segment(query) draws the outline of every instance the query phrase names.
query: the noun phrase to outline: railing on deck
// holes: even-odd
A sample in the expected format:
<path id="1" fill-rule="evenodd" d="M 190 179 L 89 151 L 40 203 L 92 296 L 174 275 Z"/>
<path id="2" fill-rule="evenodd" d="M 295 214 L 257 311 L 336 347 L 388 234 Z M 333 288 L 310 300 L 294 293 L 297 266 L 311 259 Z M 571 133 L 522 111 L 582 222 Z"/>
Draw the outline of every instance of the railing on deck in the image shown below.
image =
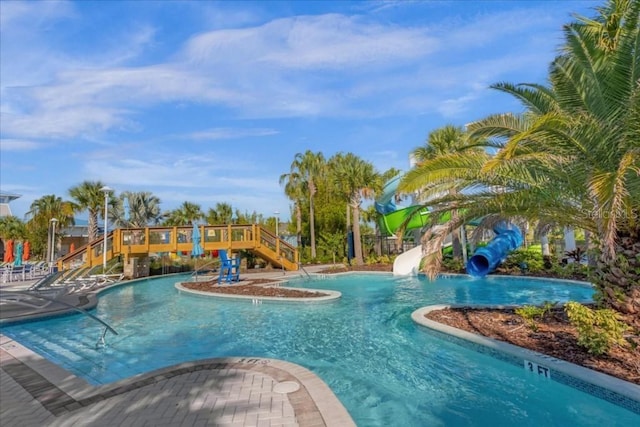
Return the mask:
<path id="1" fill-rule="evenodd" d="M 298 261 L 298 254 L 295 248 L 286 242 L 278 238 L 271 232 L 255 224 L 240 225 L 200 225 L 200 243 L 204 251 L 224 249 L 231 251 L 244 250 L 255 250 L 281 264 L 283 260 L 297 266 Z M 159 227 L 116 229 L 107 235 L 107 260 L 121 254 L 127 257 L 161 252 L 190 253 L 193 247 L 193 226 L 183 226 L 181 227 Z M 80 248 L 58 260 L 59 267 L 67 269 L 83 265 L 92 266 L 102 264 L 103 238 L 98 238 L 86 246 Z"/>

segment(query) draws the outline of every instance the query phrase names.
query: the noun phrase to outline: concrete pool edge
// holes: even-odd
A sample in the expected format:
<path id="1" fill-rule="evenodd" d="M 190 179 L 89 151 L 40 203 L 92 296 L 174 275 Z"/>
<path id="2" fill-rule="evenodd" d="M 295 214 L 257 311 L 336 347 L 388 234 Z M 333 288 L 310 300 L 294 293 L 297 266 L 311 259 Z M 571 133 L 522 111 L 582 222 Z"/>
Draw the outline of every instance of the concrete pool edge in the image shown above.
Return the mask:
<path id="1" fill-rule="evenodd" d="M 494 351 L 522 360 L 520 364 L 525 370 L 525 362 L 529 361 L 538 366 L 547 367 L 558 373 L 569 377 L 592 387 L 560 380 L 552 375 L 552 379 L 563 384 L 568 385 L 634 412 L 640 414 L 640 386 L 630 382 L 581 366 L 508 343 L 469 332 L 428 319 L 424 316 L 431 311 L 449 308 L 464 307 L 461 305 L 443 305 L 432 305 L 420 308 L 411 313 L 411 317 L 414 322 L 421 326 L 456 338 L 460 340 L 475 344 L 490 350 L 489 354 L 494 355 Z M 479 308 L 501 308 L 505 306 L 477 305 L 473 306 Z"/>
<path id="2" fill-rule="evenodd" d="M 37 354 L 6 336 L 0 334 L 0 369 L 11 377 L 38 402 L 55 416 L 83 410 L 84 407 L 145 387 L 153 385 L 181 375 L 185 376 L 185 383 L 194 383 L 187 376 L 198 371 L 213 370 L 225 372 L 231 369 L 250 372 L 257 372 L 275 379 L 278 383 L 294 381 L 301 385 L 300 389 L 289 393 L 289 401 L 293 407 L 296 419 L 300 426 L 355 426 L 355 423 L 346 409 L 326 383 L 311 371 L 299 365 L 279 359 L 240 357 L 231 357 L 204 359 L 182 363 L 141 374 L 107 385 L 94 386 L 70 372 Z M 20 374 L 11 373 L 10 365 L 22 365 Z M 34 380 L 39 383 L 34 391 Z M 55 395 L 54 401 L 47 396 Z"/>

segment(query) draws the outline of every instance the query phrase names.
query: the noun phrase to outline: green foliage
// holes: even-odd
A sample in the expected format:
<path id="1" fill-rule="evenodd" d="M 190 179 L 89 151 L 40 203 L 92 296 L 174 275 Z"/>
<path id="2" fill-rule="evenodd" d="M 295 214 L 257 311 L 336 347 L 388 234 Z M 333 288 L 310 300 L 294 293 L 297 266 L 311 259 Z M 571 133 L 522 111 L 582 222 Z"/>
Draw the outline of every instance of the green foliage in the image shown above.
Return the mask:
<path id="1" fill-rule="evenodd" d="M 15 216 L 8 216 L 0 218 L 0 238 L 7 239 L 24 239 L 27 234 L 26 226 L 22 220 Z"/>
<path id="2" fill-rule="evenodd" d="M 444 258 L 442 264 L 444 270 L 450 272 L 461 273 L 465 271 L 465 267 L 464 263 L 462 259 L 450 258 Z"/>
<path id="3" fill-rule="evenodd" d="M 502 266 L 508 269 L 524 269 L 530 272 L 537 272 L 544 269 L 544 263 L 540 246 L 535 247 L 533 246 L 526 248 L 522 248 L 512 251 L 508 256 Z"/>
<path id="4" fill-rule="evenodd" d="M 379 257 L 374 254 L 371 255 L 369 255 L 365 260 L 366 265 L 379 264 L 390 264 L 393 262 L 391 258 L 387 255 L 379 256 Z"/>
<path id="5" fill-rule="evenodd" d="M 578 344 L 586 348 L 589 353 L 596 355 L 601 355 L 609 352 L 612 346 L 617 345 L 623 346 L 627 344 L 623 334 L 629 330 L 629 326 L 622 322 L 618 313 L 610 309 L 605 309 L 593 310 L 583 305 L 576 302 L 569 302 L 566 306 L 566 311 L 570 321 L 578 330 Z"/>
<path id="6" fill-rule="evenodd" d="M 535 306 L 526 305 L 515 310 L 515 313 L 523 318 L 526 324 L 534 331 L 538 331 L 538 326 L 536 321 L 544 319 L 544 316 L 557 304 L 545 301 L 541 307 Z"/>

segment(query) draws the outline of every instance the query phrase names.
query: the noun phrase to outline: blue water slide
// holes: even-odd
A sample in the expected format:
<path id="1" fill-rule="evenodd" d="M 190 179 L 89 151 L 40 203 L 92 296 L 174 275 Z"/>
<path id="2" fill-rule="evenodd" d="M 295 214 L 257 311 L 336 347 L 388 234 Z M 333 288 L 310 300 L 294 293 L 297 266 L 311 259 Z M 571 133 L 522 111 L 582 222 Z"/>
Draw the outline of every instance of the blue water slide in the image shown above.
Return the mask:
<path id="1" fill-rule="evenodd" d="M 507 225 L 497 226 L 493 229 L 496 235 L 486 246 L 478 248 L 473 255 L 468 261 L 466 266 L 466 270 L 468 274 L 474 277 L 483 277 L 494 270 L 506 257 L 508 253 L 518 248 L 523 242 L 523 237 L 519 228 L 511 224 L 505 224 Z"/>

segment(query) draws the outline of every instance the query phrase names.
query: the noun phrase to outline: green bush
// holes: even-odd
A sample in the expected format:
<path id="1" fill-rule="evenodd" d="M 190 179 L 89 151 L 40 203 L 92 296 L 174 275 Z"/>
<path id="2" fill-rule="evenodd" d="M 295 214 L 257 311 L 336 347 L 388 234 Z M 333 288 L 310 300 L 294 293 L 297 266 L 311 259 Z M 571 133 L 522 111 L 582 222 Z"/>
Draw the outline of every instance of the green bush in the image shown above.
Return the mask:
<path id="1" fill-rule="evenodd" d="M 518 269 L 527 270 L 530 272 L 537 272 L 544 269 L 544 263 L 540 246 L 533 246 L 528 248 L 522 248 L 512 251 L 508 256 L 502 266 L 507 269 Z"/>
<path id="2" fill-rule="evenodd" d="M 528 327 L 530 327 L 534 331 L 538 330 L 537 320 L 542 320 L 547 313 L 555 306 L 555 303 L 545 302 L 541 307 L 535 306 L 526 305 L 515 310 L 515 313 L 523 318 Z"/>
<path id="3" fill-rule="evenodd" d="M 629 326 L 620 321 L 620 317 L 618 313 L 610 309 L 605 309 L 593 310 L 583 305 L 576 302 L 569 302 L 566 306 L 566 310 L 571 324 L 577 328 L 578 334 L 578 344 L 586 348 L 589 353 L 596 355 L 601 355 L 609 352 L 613 345 L 619 345 L 623 346 L 627 344 L 623 334 L 629 330 Z"/>
<path id="4" fill-rule="evenodd" d="M 449 258 L 444 258 L 442 262 L 442 266 L 445 271 L 454 272 L 465 272 L 465 266 L 463 260 L 459 259 Z"/>

